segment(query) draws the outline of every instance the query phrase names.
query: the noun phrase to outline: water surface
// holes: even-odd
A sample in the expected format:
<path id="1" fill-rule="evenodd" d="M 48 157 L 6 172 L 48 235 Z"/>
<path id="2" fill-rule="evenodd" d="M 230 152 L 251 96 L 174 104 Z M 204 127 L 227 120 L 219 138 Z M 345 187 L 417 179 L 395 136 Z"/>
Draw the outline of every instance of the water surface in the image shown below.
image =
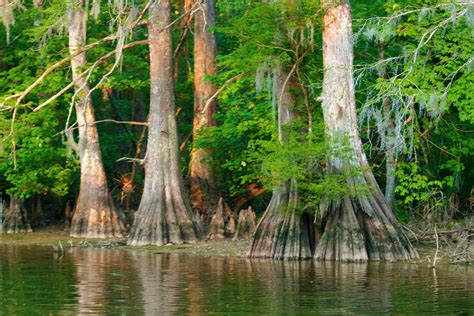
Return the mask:
<path id="1" fill-rule="evenodd" d="M 140 251 L 113 249 L 74 248 L 66 251 L 63 255 L 55 253 L 48 247 L 0 245 L 0 315 L 43 315 L 47 313 L 65 315 L 88 314 L 137 315 L 232 313 L 297 314 L 453 314 L 474 315 L 474 268 L 463 266 L 450 266 L 434 270 L 422 265 L 403 263 L 338 264 L 307 261 L 299 262 L 288 262 L 215 257 L 209 258 L 198 257 L 188 254 L 157 254 Z"/>

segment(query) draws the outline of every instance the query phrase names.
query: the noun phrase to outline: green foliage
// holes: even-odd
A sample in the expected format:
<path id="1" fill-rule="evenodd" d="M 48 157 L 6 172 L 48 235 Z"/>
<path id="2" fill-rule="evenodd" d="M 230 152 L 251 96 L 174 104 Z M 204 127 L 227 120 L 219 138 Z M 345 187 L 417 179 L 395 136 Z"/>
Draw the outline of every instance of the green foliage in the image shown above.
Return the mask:
<path id="1" fill-rule="evenodd" d="M 383 155 L 388 148 L 394 148 L 400 162 L 397 174 L 398 184 L 396 189 L 399 213 L 406 219 L 408 213 L 424 216 L 428 212 L 440 212 L 443 208 L 452 207 L 462 210 L 467 204 L 449 205 L 451 198 L 467 198 L 472 184 L 472 168 L 465 168 L 473 163 L 472 150 L 473 142 L 472 137 L 474 104 L 471 91 L 474 78 L 472 68 L 472 47 L 474 43 L 472 17 L 473 7 L 462 2 L 440 1 L 388 1 L 385 5 L 385 16 L 364 20 L 359 29 L 359 46 L 372 55 L 374 62 L 370 64 L 363 60 L 359 77 L 359 100 L 364 100 L 360 116 L 365 125 L 372 144 L 377 144 Z M 390 111 L 383 106 L 387 99 L 390 103 Z M 380 154 L 371 144 L 370 149 L 376 155 Z M 373 158 L 376 162 L 385 158 L 381 155 Z M 381 184 L 386 176 L 381 168 Z M 369 45 L 373 45 L 375 49 L 370 50 Z"/>
<path id="2" fill-rule="evenodd" d="M 401 163 L 398 165 L 397 176 L 399 182 L 395 190 L 398 195 L 403 198 L 400 202 L 414 209 L 416 204 L 424 204 L 429 202 L 438 195 L 442 193 L 441 189 L 447 184 L 437 180 L 431 180 L 425 175 L 421 174 L 421 168 L 415 163 Z"/>
<path id="3" fill-rule="evenodd" d="M 317 56 L 309 56 L 315 42 L 320 38 L 318 1 L 301 1 L 297 3 L 283 2 L 254 3 L 226 6 L 225 1 L 218 5 L 223 7 L 221 19 L 225 19 L 227 23 L 216 28 L 219 41 L 224 46 L 220 46 L 219 65 L 221 70 L 218 77 L 213 79 L 217 86 L 221 86 L 226 80 L 240 73 L 251 73 L 248 77 L 241 78 L 227 87 L 219 97 L 219 113 L 214 116 L 219 125 L 202 133 L 199 139 L 194 140 L 197 146 L 210 149 L 212 153 L 211 161 L 220 175 L 219 185 L 222 192 L 232 198 L 244 193 L 244 184 L 260 181 L 260 163 L 253 152 L 261 150 L 260 140 L 270 141 L 276 132 L 276 104 L 279 93 L 274 91 L 274 78 L 271 70 L 277 64 L 284 69 L 290 69 L 296 62 L 299 87 L 292 92 L 297 100 L 294 109 L 303 119 L 307 119 L 307 106 L 313 111 L 312 99 L 319 95 L 321 75 L 321 59 Z M 308 99 L 304 101 L 305 92 Z"/>
<path id="4" fill-rule="evenodd" d="M 288 135 L 283 143 L 277 140 L 263 141 L 257 141 L 253 147 L 253 161 L 260 164 L 259 180 L 270 190 L 276 188 L 282 184 L 293 183 L 296 187 L 300 201 L 299 211 L 317 213 L 319 209 L 319 205 L 323 199 L 327 201 L 338 201 L 347 196 L 363 195 L 367 193 L 367 188 L 363 184 L 359 184 L 355 188 L 348 179 L 360 176 L 361 172 L 360 168 L 347 168 L 337 173 L 327 171 L 327 156 L 336 157 L 343 161 L 349 161 L 352 154 L 348 145 L 336 148 L 325 138 L 322 126 L 311 134 L 303 135 L 296 131 L 301 130 L 301 123 L 295 122 L 286 127 Z"/>
<path id="5" fill-rule="evenodd" d="M 402 220 L 443 209 L 450 197 L 460 197 L 462 210 L 474 184 L 474 138 L 474 96 L 471 89 L 474 79 L 472 49 L 474 45 L 474 8 L 458 1 L 412 0 L 351 2 L 354 19 L 357 102 L 362 126 L 361 133 L 372 165 L 379 167 L 376 174 L 381 185 L 385 180 L 384 153 L 391 146 L 396 147 L 398 162 L 397 208 Z M 213 152 L 209 162 L 217 171 L 219 189 L 227 200 L 244 195 L 246 184 L 261 182 L 269 189 L 293 179 L 297 184 L 303 210 L 315 209 L 323 196 L 336 200 L 349 194 L 364 194 L 368 188 L 346 186 L 347 178 L 356 177 L 362 170 L 346 170 L 344 174 L 327 175 L 326 155 L 347 155 L 343 148 L 336 152 L 332 141 L 325 140 L 320 129 L 322 118 L 319 101 L 323 72 L 321 49 L 321 8 L 318 0 L 288 1 L 217 1 L 217 36 L 219 75 L 210 79 L 218 88 L 237 74 L 247 74 L 228 85 L 219 96 L 219 111 L 215 116 L 218 126 L 208 129 L 192 142 Z M 26 198 L 38 194 L 73 195 L 78 186 L 78 163 L 66 144 L 63 132 L 70 109 L 72 92 L 67 93 L 39 112 L 30 111 L 62 89 L 72 79 L 68 63 L 53 72 L 17 106 L 13 130 L 11 123 L 15 100 L 5 98 L 24 90 L 51 65 L 68 55 L 66 1 L 50 0 L 39 7 L 24 1 L 25 10 L 15 7 L 15 24 L 10 25 L 10 46 L 6 42 L 6 29 L 0 26 L 0 102 L 4 102 L 0 112 L 0 191 Z M 91 87 L 98 86 L 92 95 L 97 120 L 144 121 L 148 110 L 149 94 L 149 62 L 147 45 L 126 49 L 116 69 L 105 81 L 100 80 L 117 63 L 114 57 L 100 63 L 89 77 Z M 142 127 L 108 123 L 98 123 L 104 165 L 112 188 L 117 188 L 120 176 L 131 171 L 131 164 L 117 161 L 120 157 L 134 157 Z M 193 113 L 192 35 L 188 34 L 182 45 L 182 54 L 176 54 L 177 72 L 175 87 L 179 138 L 182 143 L 191 130 Z M 287 73 L 294 68 L 291 89 L 295 102 L 293 109 L 300 121 L 299 126 L 290 126 L 288 138 L 283 144 L 276 140 L 276 102 L 279 94 L 275 89 L 274 70 L 277 65 Z M 124 20 L 104 1 L 100 15 L 88 20 L 88 44 L 116 32 L 116 22 Z M 89 66 L 116 47 L 117 42 L 106 42 L 87 52 Z M 127 42 L 146 39 L 147 27 L 139 26 L 125 38 Z M 186 175 L 190 144 L 182 153 L 182 170 Z M 177 23 L 172 26 L 175 44 L 181 34 Z M 137 194 L 143 181 L 143 169 L 137 175 Z M 314 132 L 307 136 L 310 113 Z M 387 96 L 392 107 L 387 111 L 383 103 Z M 268 194 L 259 202 L 268 203 Z M 390 118 L 395 126 L 389 129 Z M 69 123 L 76 121 L 73 113 Z M 390 134 L 396 139 L 391 143 Z"/>
<path id="6" fill-rule="evenodd" d="M 28 198 L 35 194 L 45 194 L 50 192 L 62 196 L 67 194 L 74 178 L 73 176 L 78 170 L 77 160 L 68 158 L 67 148 L 62 144 L 60 136 L 54 132 L 60 123 L 52 111 L 40 113 L 20 114 L 14 127 L 15 149 L 11 148 L 11 143 L 4 141 L 4 149 L 0 157 L 0 171 L 8 183 L 6 192 L 21 198 Z"/>
<path id="7" fill-rule="evenodd" d="M 215 115 L 215 119 L 219 122 L 219 126 L 207 129 L 203 131 L 200 138 L 195 140 L 197 146 L 211 150 L 212 154 L 210 163 L 215 166 L 220 175 L 220 189 L 232 197 L 242 194 L 244 189 L 244 184 L 257 181 L 258 167 L 253 158 L 253 151 L 252 142 L 258 139 L 270 139 L 273 129 L 271 114 L 267 100 L 263 95 L 257 96 L 253 80 L 247 78 L 243 78 L 229 87 L 220 99 L 221 112 Z M 240 98 L 235 98 L 234 95 L 240 95 Z"/>

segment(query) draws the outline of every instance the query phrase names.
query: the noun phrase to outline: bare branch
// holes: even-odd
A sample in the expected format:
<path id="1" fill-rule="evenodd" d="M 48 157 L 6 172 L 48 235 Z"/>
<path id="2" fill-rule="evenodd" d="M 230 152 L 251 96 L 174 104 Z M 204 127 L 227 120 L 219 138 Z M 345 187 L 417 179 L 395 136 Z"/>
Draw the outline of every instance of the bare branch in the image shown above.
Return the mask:
<path id="1" fill-rule="evenodd" d="M 208 108 L 211 104 L 213 100 L 223 92 L 228 85 L 237 80 L 241 78 L 250 74 L 250 72 L 246 72 L 237 75 L 229 79 L 212 95 L 207 101 L 201 113 L 204 113 Z"/>
<path id="2" fill-rule="evenodd" d="M 132 158 L 126 157 L 122 157 L 115 161 L 118 162 L 124 161 L 128 162 L 139 163 L 137 164 L 143 165 L 145 161 L 145 159 Z"/>
<path id="3" fill-rule="evenodd" d="M 105 119 L 103 120 L 95 121 L 94 124 L 106 122 L 109 122 L 119 124 L 140 125 L 141 126 L 148 126 L 148 123 L 146 122 L 128 121 L 119 121 L 111 119 Z"/>
<path id="4" fill-rule="evenodd" d="M 73 81 L 70 83 L 62 89 L 57 93 L 44 102 L 38 106 L 33 110 L 34 112 L 38 111 L 56 99 L 63 94 L 68 90 L 74 86 L 75 82 L 76 81 Z M 87 74 L 91 73 L 99 63 L 109 58 L 115 54 L 118 50 L 119 49 L 116 49 L 112 51 L 103 56 L 99 59 L 90 67 L 86 70 L 80 74 L 79 78 L 80 78 Z M 125 49 L 130 48 L 139 45 L 147 44 L 149 40 L 140 40 L 142 41 L 138 41 L 127 44 L 122 47 L 122 49 Z"/>

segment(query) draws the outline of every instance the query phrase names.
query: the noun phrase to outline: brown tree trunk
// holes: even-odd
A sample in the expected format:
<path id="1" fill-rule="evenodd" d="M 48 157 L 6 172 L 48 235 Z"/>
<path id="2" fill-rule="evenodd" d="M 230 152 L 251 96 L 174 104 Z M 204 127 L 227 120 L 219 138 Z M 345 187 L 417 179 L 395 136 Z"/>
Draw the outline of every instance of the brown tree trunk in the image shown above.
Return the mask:
<path id="1" fill-rule="evenodd" d="M 15 233 L 32 232 L 30 224 L 27 217 L 27 213 L 24 204 L 24 200 L 20 199 L 10 195 L 10 202 L 8 207 L 4 211 L 4 215 L 3 230 L 7 233 Z"/>
<path id="2" fill-rule="evenodd" d="M 212 217 L 211 221 L 209 225 L 208 233 L 206 239 L 209 240 L 220 240 L 225 239 L 226 235 L 226 216 L 224 208 L 224 203 L 223 198 L 220 198 L 218 202 L 217 207 L 215 213 Z"/>
<path id="3" fill-rule="evenodd" d="M 69 231 L 71 226 L 71 202 L 69 201 L 66 202 L 65 211 L 65 226 L 64 230 Z"/>
<path id="4" fill-rule="evenodd" d="M 383 98 L 383 112 L 385 116 L 386 125 L 385 140 L 386 145 L 385 148 L 386 181 L 385 190 L 385 197 L 389 206 L 393 209 L 395 202 L 396 171 L 397 158 L 396 143 L 395 126 L 392 114 L 392 104 L 391 99 L 388 95 Z M 377 48 L 378 50 L 378 56 L 380 61 L 384 60 L 384 55 L 385 43 L 380 43 Z M 385 67 L 383 67 L 380 72 L 380 78 L 386 78 L 387 73 Z"/>
<path id="5" fill-rule="evenodd" d="M 400 228 L 369 167 L 358 131 L 355 104 L 353 71 L 352 23 L 349 3 L 339 0 L 324 0 L 323 37 L 323 59 L 324 69 L 323 92 L 323 111 L 326 131 L 334 147 L 338 150 L 348 145 L 349 157 L 342 157 L 335 155 L 328 156 L 328 173 L 342 173 L 361 169 L 360 175 L 349 178 L 346 182 L 356 191 L 361 187 L 367 188 L 368 192 L 360 192 L 355 196 L 348 196 L 339 201 L 330 201 L 323 206 L 323 234 L 316 248 L 314 258 L 320 260 L 356 261 L 361 260 L 401 260 L 417 258 L 418 254 Z"/>
<path id="6" fill-rule="evenodd" d="M 255 222 L 256 216 L 251 206 L 247 209 L 240 210 L 237 227 L 234 235 L 233 240 L 237 240 L 248 239 L 252 238 L 255 231 L 255 226 L 256 226 Z"/>
<path id="7" fill-rule="evenodd" d="M 86 54 L 84 52 L 71 59 L 71 63 L 73 78 L 77 95 L 76 112 L 79 135 L 78 151 L 80 160 L 81 173 L 80 182 L 80 190 L 72 220 L 70 233 L 71 237 L 99 238 L 116 237 L 123 237 L 125 230 L 120 213 L 116 209 L 109 191 L 103 166 L 97 129 L 95 125 L 95 120 L 88 82 L 79 75 L 86 63 Z M 86 44 L 87 8 L 82 0 L 71 4 L 69 11 L 69 50 L 71 55 L 75 53 Z"/>
<path id="8" fill-rule="evenodd" d="M 6 209 L 6 207 L 4 207 L 4 203 L 2 195 L 0 193 L 0 234 L 4 233 L 3 232 L 3 222 L 4 212 Z"/>
<path id="9" fill-rule="evenodd" d="M 215 188 L 215 177 L 208 163 L 210 152 L 195 145 L 203 129 L 217 125 L 213 117 L 216 112 L 217 103 L 214 99 L 210 104 L 206 106 L 207 100 L 216 92 L 216 88 L 212 83 L 208 82 L 207 76 L 214 76 L 217 74 L 216 57 L 216 43 L 214 31 L 210 30 L 215 24 L 215 0 L 197 0 L 200 4 L 201 10 L 196 13 L 194 17 L 195 21 L 194 46 L 194 107 L 193 130 L 193 147 L 191 153 L 190 163 L 191 197 L 192 208 L 202 214 L 205 222 L 209 220 L 215 208 L 216 195 Z"/>
<path id="10" fill-rule="evenodd" d="M 170 0 L 155 0 L 150 8 L 148 29 L 149 33 L 150 63 L 150 110 L 148 122 L 148 139 L 147 152 L 145 158 L 145 177 L 144 190 L 138 211 L 135 213 L 135 217 L 128 242 L 129 245 L 162 245 L 170 243 L 177 244 L 185 242 L 196 242 L 202 235 L 202 230 L 199 222 L 194 218 L 183 184 L 179 164 L 178 139 L 177 135 L 173 83 L 172 48 L 171 28 L 167 27 L 171 23 L 170 10 Z"/>
<path id="11" fill-rule="evenodd" d="M 395 138 L 395 134 L 394 130 L 395 126 L 393 119 L 391 115 L 391 107 L 392 103 L 390 97 L 385 97 L 383 103 L 384 111 L 387 116 L 386 149 L 385 155 L 386 163 L 386 176 L 385 197 L 387 202 L 389 206 L 393 209 L 395 205 L 395 192 L 396 180 L 397 158 L 396 145 Z"/>
<path id="12" fill-rule="evenodd" d="M 292 179 L 287 183 L 283 183 L 273 189 L 273 196 L 265 212 L 256 229 L 250 251 L 248 256 L 253 258 L 266 257 L 277 259 L 301 259 L 312 257 L 311 240 L 312 239 L 310 226 L 312 223 L 309 216 L 297 214 L 296 209 L 298 204 L 297 189 L 296 181 Z M 284 87 L 288 74 L 280 70 L 280 66 L 275 66 L 274 73 L 277 88 L 278 104 L 278 125 L 279 141 L 284 142 L 286 138 L 284 131 L 284 125 L 289 123 L 294 119 L 295 115 L 292 109 L 295 105 L 295 101 L 289 90 L 288 84 Z"/>
<path id="13" fill-rule="evenodd" d="M 133 207 L 133 211 L 136 211 L 134 204 L 136 192 L 136 188 L 135 179 L 141 167 L 137 161 L 133 161 L 132 163 L 130 175 L 130 187 L 132 191 L 126 193 L 125 195 L 123 204 L 126 215 L 129 215 Z M 132 120 L 138 122 L 142 122 L 146 120 L 146 110 L 145 103 L 142 98 L 136 90 L 133 90 L 133 97 Z M 134 151 L 135 149 L 134 159 L 141 159 L 146 149 L 145 139 L 147 130 L 146 130 L 145 126 L 135 125 L 133 126 L 134 136 L 137 137 L 138 135 L 138 140 L 136 141 Z"/>
<path id="14" fill-rule="evenodd" d="M 31 205 L 32 203 L 31 214 L 31 220 L 33 227 L 37 228 L 42 226 L 45 224 L 45 220 L 44 215 L 42 211 L 42 204 L 41 197 L 40 195 L 36 195 L 33 199 Z"/>

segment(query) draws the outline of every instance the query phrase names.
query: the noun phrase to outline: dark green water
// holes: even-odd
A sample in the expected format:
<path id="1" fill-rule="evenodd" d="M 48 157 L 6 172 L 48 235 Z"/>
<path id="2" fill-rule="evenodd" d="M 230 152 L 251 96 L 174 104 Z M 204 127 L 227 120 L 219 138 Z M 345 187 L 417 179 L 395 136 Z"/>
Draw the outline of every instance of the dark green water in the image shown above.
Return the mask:
<path id="1" fill-rule="evenodd" d="M 232 313 L 273 314 L 285 315 L 298 314 L 336 314 L 340 315 L 355 314 L 453 314 L 474 315 L 474 268 L 452 266 L 434 271 L 424 266 L 403 263 L 339 264 L 310 262 L 276 262 L 268 260 L 255 260 L 219 258 L 202 258 L 184 254 L 154 254 L 137 251 L 97 249 L 72 249 L 62 256 L 55 254 L 50 247 L 4 246 L 0 247 L 0 315 L 38 315 L 53 314 L 70 315 L 83 314 L 140 315 Z"/>

